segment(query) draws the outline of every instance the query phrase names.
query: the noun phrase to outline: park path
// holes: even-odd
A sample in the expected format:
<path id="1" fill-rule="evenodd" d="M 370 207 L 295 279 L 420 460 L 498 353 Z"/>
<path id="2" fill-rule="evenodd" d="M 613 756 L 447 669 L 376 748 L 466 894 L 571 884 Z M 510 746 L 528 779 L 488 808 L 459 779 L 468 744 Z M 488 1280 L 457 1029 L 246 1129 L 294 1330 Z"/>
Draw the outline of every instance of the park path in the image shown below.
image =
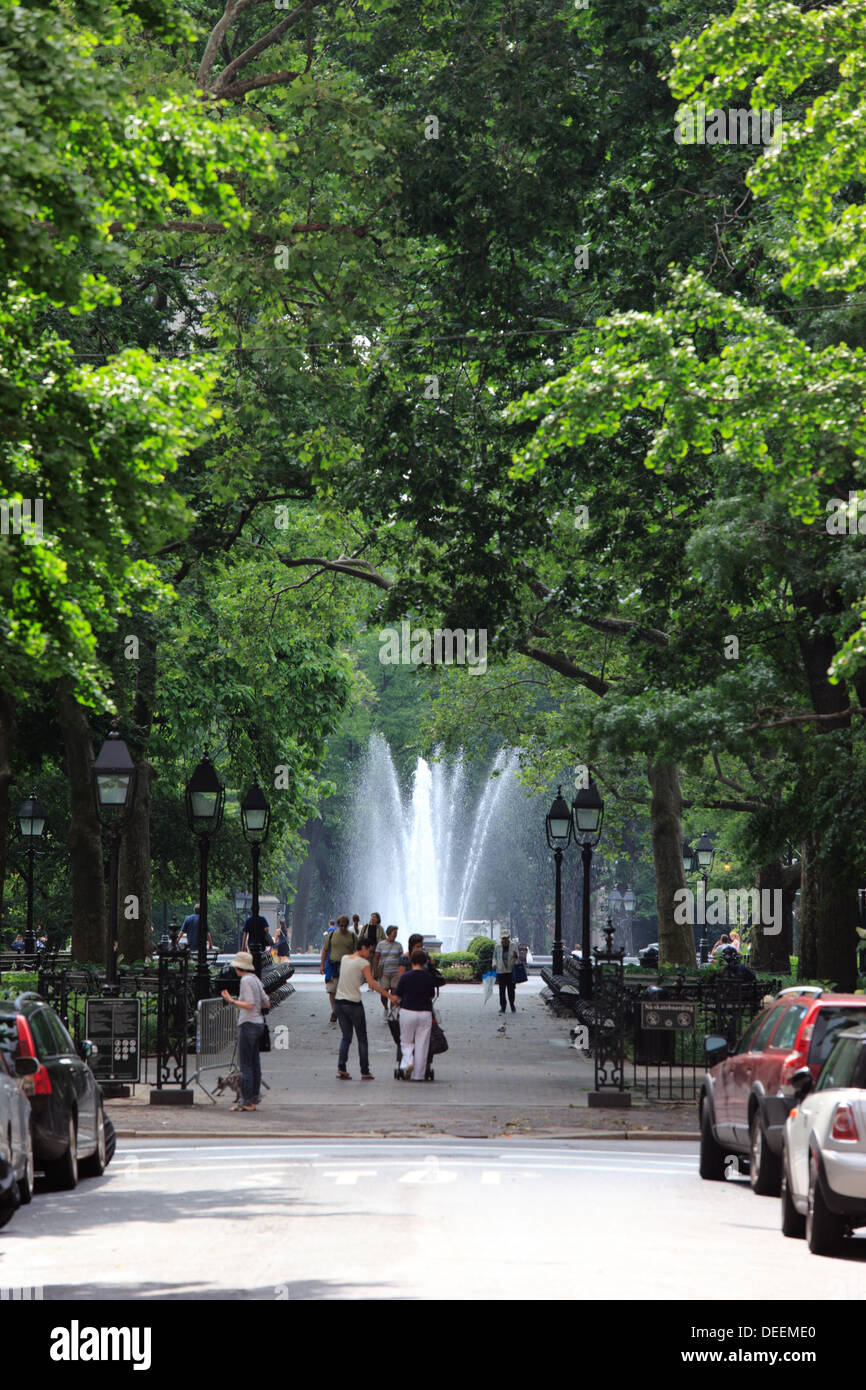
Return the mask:
<path id="1" fill-rule="evenodd" d="M 361 1083 L 355 1045 L 350 1056 L 351 1083 L 336 1080 L 339 1029 L 329 1027 L 329 1006 L 321 977 L 296 973 L 294 994 L 269 1016 L 273 1040 L 288 1034 L 288 1046 L 263 1055 L 263 1076 L 270 1088 L 255 1114 L 232 1114 L 228 1108 L 234 1096 L 228 1091 L 214 1104 L 198 1089 L 193 1108 L 150 1107 L 146 1087 L 130 1100 L 109 1102 L 109 1111 L 120 1134 L 137 1135 L 179 1134 L 380 1135 L 452 1134 L 467 1137 L 488 1137 L 503 1134 L 634 1133 L 640 1138 L 650 1131 L 696 1133 L 694 1106 L 639 1106 L 623 1112 L 587 1110 L 587 1093 L 593 1086 L 593 1067 L 571 1046 L 569 1020 L 555 1017 L 540 997 L 543 982 L 536 976 L 517 989 L 518 1012 L 500 1015 L 496 996 L 484 1004 L 481 985 L 446 985 L 440 993 L 439 1010 L 450 1050 L 435 1060 L 436 1080 L 430 1084 L 395 1081 L 396 1050 L 378 996 L 364 990 L 373 1083 Z"/>

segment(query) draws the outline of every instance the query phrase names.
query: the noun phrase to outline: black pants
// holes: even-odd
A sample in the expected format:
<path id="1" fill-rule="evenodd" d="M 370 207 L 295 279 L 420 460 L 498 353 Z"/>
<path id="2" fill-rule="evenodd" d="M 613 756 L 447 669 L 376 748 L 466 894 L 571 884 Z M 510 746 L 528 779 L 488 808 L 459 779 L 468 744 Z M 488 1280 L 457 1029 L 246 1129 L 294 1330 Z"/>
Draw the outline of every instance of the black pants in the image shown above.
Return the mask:
<path id="1" fill-rule="evenodd" d="M 369 1068 L 368 1047 L 364 1006 L 362 1002 L 354 1002 L 336 999 L 334 1006 L 342 1036 L 339 1050 L 338 1067 L 340 1071 L 346 1070 L 350 1045 L 352 1041 L 353 1031 L 357 1036 L 361 1074 L 368 1074 Z"/>
<path id="2" fill-rule="evenodd" d="M 506 991 L 507 989 L 508 999 L 512 1009 L 514 1009 L 515 999 L 515 988 L 512 972 L 502 973 L 497 975 L 497 982 L 499 990 L 500 1005 L 500 1009 L 504 1011 L 506 1003 Z"/>

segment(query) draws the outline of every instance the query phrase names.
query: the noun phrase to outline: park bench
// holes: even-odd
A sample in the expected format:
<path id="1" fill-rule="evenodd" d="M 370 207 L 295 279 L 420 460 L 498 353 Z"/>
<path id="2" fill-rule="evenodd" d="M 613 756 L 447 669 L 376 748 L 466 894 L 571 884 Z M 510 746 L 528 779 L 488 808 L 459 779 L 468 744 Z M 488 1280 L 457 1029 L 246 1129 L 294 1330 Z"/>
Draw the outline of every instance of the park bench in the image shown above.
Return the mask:
<path id="1" fill-rule="evenodd" d="M 565 967 L 566 973 L 559 975 L 554 975 L 551 969 L 543 967 L 540 973 L 542 978 L 555 997 L 557 1002 L 575 1012 L 579 1001 L 577 980 L 568 970 L 567 963 Z"/>

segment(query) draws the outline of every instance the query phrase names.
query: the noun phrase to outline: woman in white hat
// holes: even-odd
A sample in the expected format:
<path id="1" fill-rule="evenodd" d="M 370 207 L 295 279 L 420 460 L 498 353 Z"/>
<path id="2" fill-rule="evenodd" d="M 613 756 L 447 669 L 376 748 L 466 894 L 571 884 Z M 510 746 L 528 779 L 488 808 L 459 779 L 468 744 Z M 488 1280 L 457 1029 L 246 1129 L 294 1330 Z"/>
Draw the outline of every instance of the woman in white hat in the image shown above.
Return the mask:
<path id="1" fill-rule="evenodd" d="M 254 1111 L 260 1095 L 261 1084 L 260 1041 L 264 1026 L 263 1009 L 269 1008 L 268 996 L 255 973 L 252 955 L 247 952 L 239 952 L 230 963 L 241 980 L 238 998 L 233 998 L 226 989 L 222 991 L 222 999 L 238 1009 L 238 1060 L 241 1077 L 241 1101 L 229 1109 L 241 1111 Z"/>

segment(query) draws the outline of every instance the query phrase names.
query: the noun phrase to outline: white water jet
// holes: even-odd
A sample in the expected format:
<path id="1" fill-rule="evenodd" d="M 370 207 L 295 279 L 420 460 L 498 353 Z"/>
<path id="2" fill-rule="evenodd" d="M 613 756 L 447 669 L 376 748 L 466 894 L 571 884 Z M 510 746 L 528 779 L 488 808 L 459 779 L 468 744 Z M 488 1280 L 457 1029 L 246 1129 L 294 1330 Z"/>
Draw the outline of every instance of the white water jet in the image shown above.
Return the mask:
<path id="1" fill-rule="evenodd" d="M 453 762 L 417 760 L 409 798 L 402 797 L 390 749 L 381 735 L 372 736 L 353 800 L 345 878 L 348 891 L 346 911 L 357 910 L 365 921 L 373 910 L 380 912 L 384 924 L 398 923 L 403 942 L 413 931 L 442 939 L 445 949 L 461 949 L 470 930 L 464 926 L 483 853 L 496 825 L 494 814 L 506 784 L 513 785 L 515 755 L 499 752 L 491 770 L 501 774 L 486 780 L 476 807 L 466 806 L 466 765 L 462 757 Z"/>

